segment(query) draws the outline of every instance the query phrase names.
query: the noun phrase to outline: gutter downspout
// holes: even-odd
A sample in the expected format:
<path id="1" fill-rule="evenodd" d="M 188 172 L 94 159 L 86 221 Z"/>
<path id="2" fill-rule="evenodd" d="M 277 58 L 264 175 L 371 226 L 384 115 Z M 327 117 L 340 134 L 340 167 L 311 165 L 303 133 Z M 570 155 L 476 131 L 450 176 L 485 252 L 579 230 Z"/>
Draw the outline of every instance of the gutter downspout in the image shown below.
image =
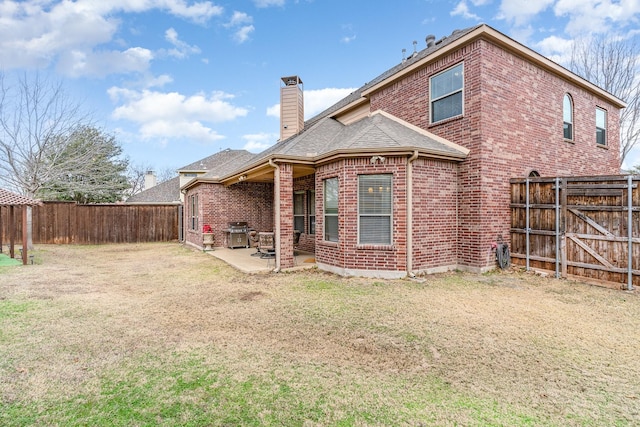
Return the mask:
<path id="1" fill-rule="evenodd" d="M 281 228 L 280 223 L 280 182 L 279 184 L 280 176 L 280 169 L 278 165 L 272 160 L 274 159 L 269 159 L 269 166 L 274 167 L 274 238 L 276 257 L 276 266 L 273 272 L 277 273 L 281 271 L 280 262 L 280 232 Z"/>
<path id="2" fill-rule="evenodd" d="M 408 158 L 406 176 L 407 181 L 406 185 L 407 197 L 406 195 L 407 205 L 407 234 L 406 238 L 407 246 L 407 258 L 406 262 L 407 272 L 407 276 L 411 278 L 415 278 L 415 274 L 413 272 L 413 241 L 412 237 L 413 233 L 413 186 L 412 169 L 413 171 L 412 163 L 417 159 L 419 154 L 417 150 L 415 150 L 412 156 Z"/>

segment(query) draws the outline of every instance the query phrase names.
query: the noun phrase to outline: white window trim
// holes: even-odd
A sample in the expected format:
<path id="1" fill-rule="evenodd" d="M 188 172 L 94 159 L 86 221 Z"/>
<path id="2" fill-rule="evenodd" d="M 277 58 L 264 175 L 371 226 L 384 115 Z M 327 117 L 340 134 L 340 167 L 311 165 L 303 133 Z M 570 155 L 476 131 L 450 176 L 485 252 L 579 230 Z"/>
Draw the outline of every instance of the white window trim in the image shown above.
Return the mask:
<path id="1" fill-rule="evenodd" d="M 339 196 L 339 181 L 337 177 L 331 177 L 324 179 L 323 184 L 323 219 L 322 240 L 325 242 L 338 243 L 340 239 L 339 237 L 339 222 L 338 224 L 338 236 L 337 240 L 327 240 L 326 225 L 327 224 L 326 217 L 329 216 L 338 218 L 338 223 L 339 221 L 339 205 L 338 210 L 335 214 L 326 212 L 326 188 L 327 182 L 334 179 L 338 187 L 338 198 Z"/>
<path id="2" fill-rule="evenodd" d="M 596 129 L 596 145 L 603 147 L 607 147 L 608 145 L 608 111 L 605 109 L 600 107 L 596 107 L 596 115 L 595 119 Z M 604 127 L 598 127 L 597 124 L 597 112 L 601 110 L 604 114 Z M 601 144 L 597 142 L 597 130 L 600 129 L 604 130 L 604 144 Z"/>
<path id="3" fill-rule="evenodd" d="M 567 141 L 575 141 L 575 137 L 574 114 L 574 104 L 572 96 L 568 93 L 565 93 L 563 97 L 563 106 L 562 110 L 563 122 L 563 139 Z M 565 113 L 564 104 L 565 99 L 569 99 L 569 105 L 571 118 L 570 122 L 565 121 L 565 116 L 564 118 Z M 571 126 L 571 137 L 567 139 L 564 135 L 564 124 L 568 122 Z"/>
<path id="4" fill-rule="evenodd" d="M 358 175 L 357 180 L 357 237 L 358 245 L 364 246 L 368 245 L 375 246 L 388 246 L 393 245 L 393 232 L 394 210 L 393 193 L 394 189 L 393 182 L 393 174 L 389 173 L 385 173 L 381 174 L 362 174 Z M 381 214 L 372 215 L 360 214 L 360 177 L 364 176 L 366 177 L 377 176 L 388 176 L 390 179 L 390 189 L 391 193 L 390 208 L 390 213 L 387 215 L 379 215 Z M 374 216 L 376 217 L 389 216 L 389 243 L 384 243 L 380 242 L 376 243 L 362 243 L 360 233 L 360 220 L 362 216 Z"/>
<path id="5" fill-rule="evenodd" d="M 461 62 L 450 67 L 436 74 L 432 75 L 429 79 L 429 123 L 432 124 L 441 123 L 447 120 L 455 118 L 464 116 L 465 110 L 465 73 L 464 62 Z M 434 78 L 449 71 L 458 66 L 462 67 L 461 68 L 462 74 L 462 85 L 460 89 L 453 92 L 448 93 L 437 98 L 432 98 L 432 82 Z M 433 103 L 448 96 L 449 96 L 461 91 L 461 112 L 460 114 L 436 121 L 433 120 Z"/>

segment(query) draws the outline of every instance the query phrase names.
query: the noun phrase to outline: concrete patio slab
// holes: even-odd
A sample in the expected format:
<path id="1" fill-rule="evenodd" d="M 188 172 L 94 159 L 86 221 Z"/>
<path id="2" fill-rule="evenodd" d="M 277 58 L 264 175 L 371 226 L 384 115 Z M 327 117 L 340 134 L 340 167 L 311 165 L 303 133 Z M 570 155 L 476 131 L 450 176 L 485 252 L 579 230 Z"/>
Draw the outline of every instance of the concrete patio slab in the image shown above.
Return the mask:
<path id="1" fill-rule="evenodd" d="M 272 272 L 275 268 L 275 258 L 262 258 L 259 256 L 252 256 L 257 253 L 256 248 L 242 248 L 232 249 L 221 247 L 217 247 L 213 250 L 206 253 L 223 261 L 242 272 L 251 274 Z M 289 271 L 301 269 L 312 268 L 316 266 L 315 261 L 315 254 L 297 250 L 295 252 L 295 267 L 282 270 Z"/>

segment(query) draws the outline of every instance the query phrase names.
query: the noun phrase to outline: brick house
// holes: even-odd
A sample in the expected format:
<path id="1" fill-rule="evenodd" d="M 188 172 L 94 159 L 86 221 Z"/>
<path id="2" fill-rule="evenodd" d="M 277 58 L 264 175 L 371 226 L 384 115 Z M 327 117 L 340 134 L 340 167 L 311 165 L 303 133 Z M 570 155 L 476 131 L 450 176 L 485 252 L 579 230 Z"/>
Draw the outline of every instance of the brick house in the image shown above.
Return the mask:
<path id="1" fill-rule="evenodd" d="M 202 243 L 199 224 L 210 223 L 215 230 L 222 230 L 229 221 L 246 221 L 256 230 L 276 232 L 276 270 L 293 266 L 293 231 L 302 231 L 298 248 L 314 252 L 318 267 L 337 274 L 394 277 L 459 269 L 482 272 L 495 267 L 492 243 L 501 238 L 508 242 L 510 225 L 509 179 L 514 177 L 619 174 L 619 114 L 624 102 L 483 23 L 436 40 L 428 35 L 426 48 L 414 54 L 312 119 L 303 122 L 303 83 L 297 75 L 281 79 L 281 139 L 272 147 L 256 156 L 193 180 L 181 187 L 187 193 L 185 243 L 199 247 Z"/>

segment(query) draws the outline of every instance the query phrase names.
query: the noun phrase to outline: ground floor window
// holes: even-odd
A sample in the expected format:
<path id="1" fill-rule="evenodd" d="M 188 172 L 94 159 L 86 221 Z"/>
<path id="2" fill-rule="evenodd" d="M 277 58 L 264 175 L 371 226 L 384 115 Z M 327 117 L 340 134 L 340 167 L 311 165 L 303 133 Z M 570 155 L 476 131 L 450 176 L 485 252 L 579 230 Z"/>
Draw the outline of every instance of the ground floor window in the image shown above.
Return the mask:
<path id="1" fill-rule="evenodd" d="M 299 233 L 304 233 L 305 229 L 304 224 L 305 217 L 304 212 L 304 201 L 305 191 L 295 191 L 294 196 L 293 204 L 294 230 L 301 232 Z"/>
<path id="2" fill-rule="evenodd" d="M 307 194 L 307 202 L 308 206 L 307 210 L 308 214 L 308 226 L 309 228 L 308 233 L 312 235 L 315 234 L 316 223 L 315 206 L 315 190 L 309 190 Z"/>
<path id="3" fill-rule="evenodd" d="M 329 178 L 324 181 L 324 241 L 338 242 L 338 178 Z"/>
<path id="4" fill-rule="evenodd" d="M 199 230 L 198 203 L 198 194 L 193 194 L 188 197 L 189 223 L 189 228 L 192 230 Z"/>
<path id="5" fill-rule="evenodd" d="M 383 175 L 360 175 L 358 178 L 358 210 L 359 214 L 358 223 L 358 234 L 359 244 L 375 244 L 390 245 L 392 240 L 392 174 L 385 174 Z"/>

